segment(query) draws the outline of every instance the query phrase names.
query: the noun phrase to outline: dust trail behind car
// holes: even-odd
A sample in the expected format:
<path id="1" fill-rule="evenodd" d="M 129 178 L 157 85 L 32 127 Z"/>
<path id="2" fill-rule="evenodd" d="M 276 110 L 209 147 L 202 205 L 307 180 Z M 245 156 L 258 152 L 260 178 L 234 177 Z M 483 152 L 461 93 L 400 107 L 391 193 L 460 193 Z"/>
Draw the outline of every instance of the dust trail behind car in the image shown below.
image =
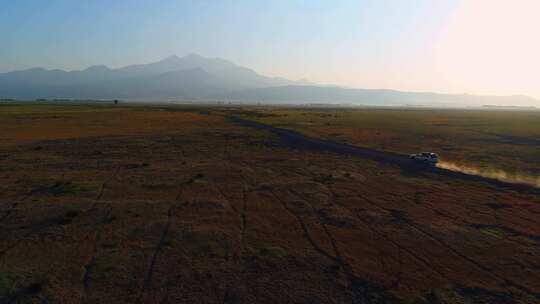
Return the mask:
<path id="1" fill-rule="evenodd" d="M 450 170 L 455 172 L 459 172 L 471 175 L 475 175 L 498 180 L 505 182 L 517 184 L 525 184 L 540 188 L 540 176 L 535 176 L 530 174 L 522 173 L 510 173 L 503 170 L 498 169 L 494 169 L 482 168 L 446 161 L 440 161 L 436 166 L 443 169 Z"/>

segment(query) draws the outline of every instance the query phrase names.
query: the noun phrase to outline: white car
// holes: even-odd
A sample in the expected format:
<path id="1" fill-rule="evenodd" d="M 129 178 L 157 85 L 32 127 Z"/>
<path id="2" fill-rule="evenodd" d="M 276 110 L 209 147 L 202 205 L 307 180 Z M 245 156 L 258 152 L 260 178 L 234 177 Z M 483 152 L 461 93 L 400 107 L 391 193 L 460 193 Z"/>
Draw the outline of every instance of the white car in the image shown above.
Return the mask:
<path id="1" fill-rule="evenodd" d="M 433 165 L 437 164 L 438 160 L 438 156 L 436 153 L 428 152 L 423 152 L 416 154 L 412 154 L 411 153 L 410 158 L 415 161 Z"/>

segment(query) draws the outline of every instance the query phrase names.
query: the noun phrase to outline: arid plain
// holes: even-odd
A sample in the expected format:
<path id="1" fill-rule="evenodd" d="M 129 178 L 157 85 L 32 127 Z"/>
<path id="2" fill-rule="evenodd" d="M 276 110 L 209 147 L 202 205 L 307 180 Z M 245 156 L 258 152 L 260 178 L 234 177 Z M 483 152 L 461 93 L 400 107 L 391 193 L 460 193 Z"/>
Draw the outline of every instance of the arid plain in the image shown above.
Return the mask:
<path id="1" fill-rule="evenodd" d="M 390 152 L 411 153 L 426 149 L 437 150 L 445 160 L 484 167 L 494 164 L 500 170 L 523 172 L 533 176 L 540 171 L 538 112 L 479 111 L 475 112 L 378 109 L 329 109 L 63 104 L 4 104 L 0 105 L 0 303 L 450 303 L 538 303 L 540 299 L 540 192 L 535 186 L 500 185 L 486 180 L 469 180 L 342 153 L 292 146 L 272 131 L 239 123 L 233 116 L 298 131 L 306 135 Z"/>

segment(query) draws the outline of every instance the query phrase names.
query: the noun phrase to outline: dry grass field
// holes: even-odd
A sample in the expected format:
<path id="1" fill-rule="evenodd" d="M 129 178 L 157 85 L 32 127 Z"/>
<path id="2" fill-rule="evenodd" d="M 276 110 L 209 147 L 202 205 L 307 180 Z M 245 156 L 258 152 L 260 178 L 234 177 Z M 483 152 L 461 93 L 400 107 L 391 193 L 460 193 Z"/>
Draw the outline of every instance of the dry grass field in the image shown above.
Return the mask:
<path id="1" fill-rule="evenodd" d="M 525 144 L 495 142 L 506 132 L 521 140 L 538 138 L 538 126 L 532 119 L 528 128 L 508 125 L 507 132 L 498 124 L 482 135 L 475 126 L 453 129 L 455 121 L 476 121 L 460 111 L 427 116 L 412 111 L 417 118 L 405 118 L 396 112 L 311 111 L 294 109 L 254 109 L 86 105 L 0 104 L 0 303 L 540 303 L 540 198 L 537 191 L 522 191 L 425 172 L 409 172 L 399 167 L 362 158 L 314 150 L 300 150 L 287 146 L 274 133 L 234 123 L 227 116 L 238 115 L 282 126 L 292 126 L 309 135 L 334 138 L 356 144 L 403 152 L 432 149 L 457 160 L 476 161 L 481 147 L 489 149 L 481 153 L 503 165 L 524 170 L 539 170 L 538 153 L 532 142 Z M 520 157 L 504 157 L 505 148 L 514 146 Z M 422 122 L 404 127 L 406 119 Z M 476 136 L 486 138 L 483 146 Z"/>

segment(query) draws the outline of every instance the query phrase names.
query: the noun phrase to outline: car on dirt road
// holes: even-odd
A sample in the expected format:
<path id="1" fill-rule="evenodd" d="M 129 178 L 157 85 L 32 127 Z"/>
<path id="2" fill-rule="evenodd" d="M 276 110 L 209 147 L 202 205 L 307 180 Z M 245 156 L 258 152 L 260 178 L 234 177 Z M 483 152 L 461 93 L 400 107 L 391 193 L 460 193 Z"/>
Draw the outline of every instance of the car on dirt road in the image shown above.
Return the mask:
<path id="1" fill-rule="evenodd" d="M 416 154 L 412 154 L 410 155 L 410 159 L 416 162 L 433 165 L 435 165 L 438 163 L 439 159 L 437 154 L 432 152 L 423 152 Z"/>

